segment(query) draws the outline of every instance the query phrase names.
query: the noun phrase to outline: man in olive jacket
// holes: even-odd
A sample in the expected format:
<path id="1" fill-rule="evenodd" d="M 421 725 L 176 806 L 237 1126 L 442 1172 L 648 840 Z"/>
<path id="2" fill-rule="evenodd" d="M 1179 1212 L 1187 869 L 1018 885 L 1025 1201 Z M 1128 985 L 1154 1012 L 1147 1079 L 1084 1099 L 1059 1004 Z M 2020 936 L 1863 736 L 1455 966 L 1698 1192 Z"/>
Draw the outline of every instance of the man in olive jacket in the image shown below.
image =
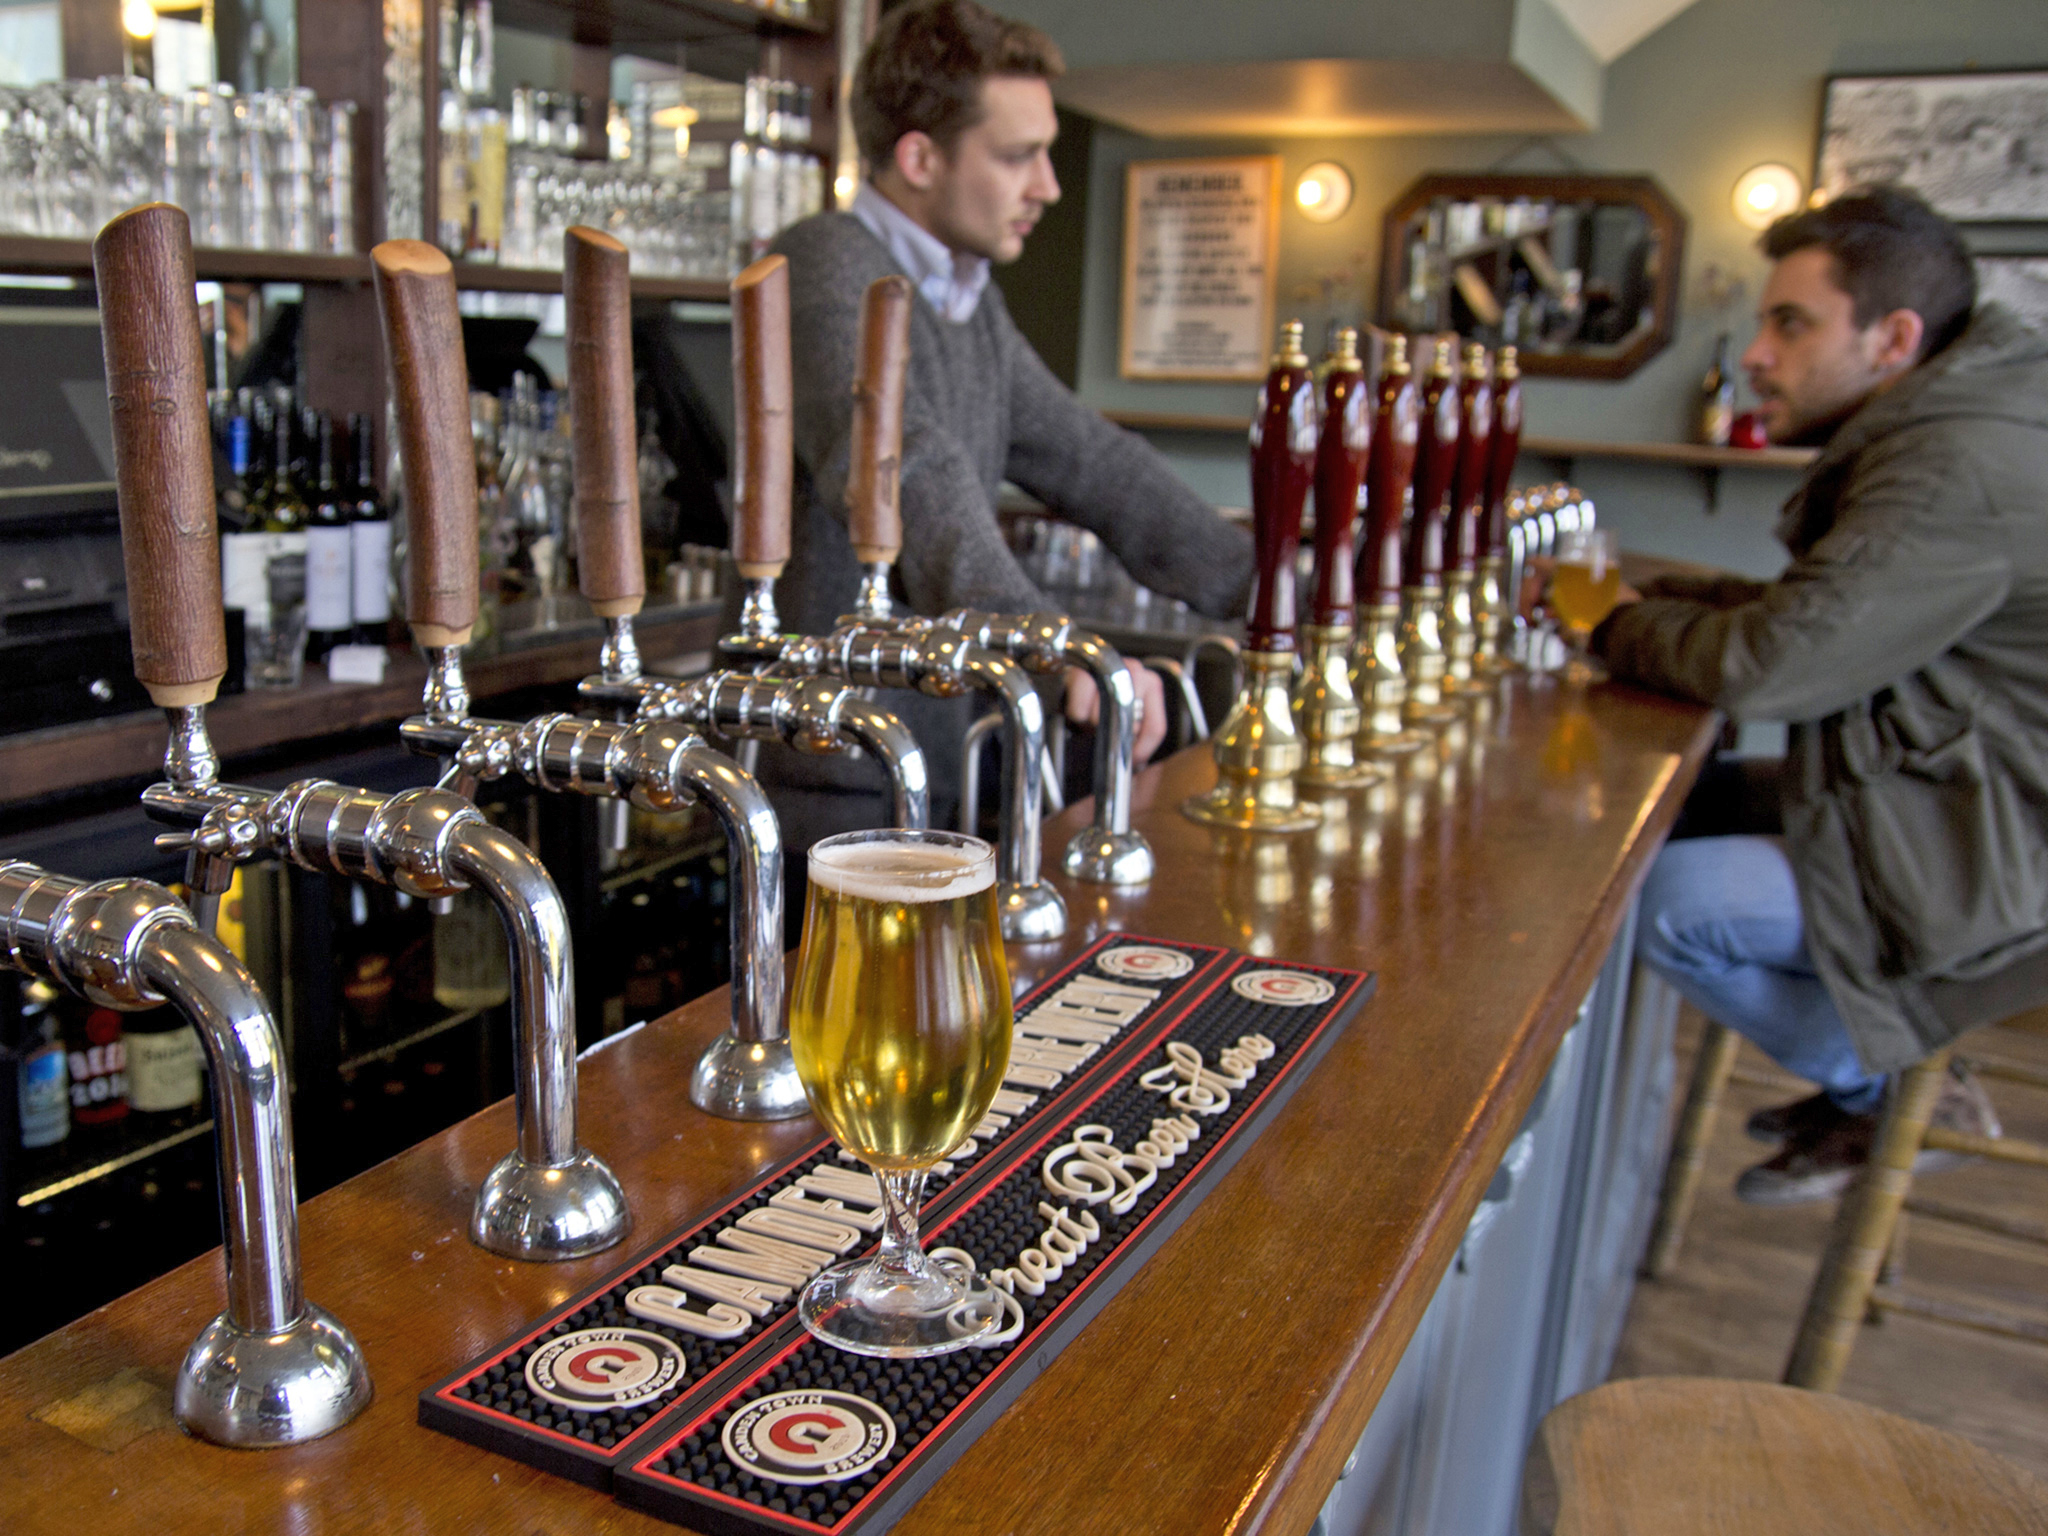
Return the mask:
<path id="1" fill-rule="evenodd" d="M 1974 271 L 1955 231 L 1910 193 L 1874 187 L 1778 222 L 1762 243 L 1776 263 L 1762 297 L 1759 335 L 1744 358 L 1773 440 L 1823 445 L 1778 525 L 1794 560 L 1774 583 L 1663 580 L 1610 618 L 1595 642 L 1615 675 L 1748 717 L 1790 722 L 1790 746 L 1781 785 L 1782 837 L 1717 837 L 1670 843 L 1645 889 L 1642 955 L 1709 1016 L 1753 1039 L 1824 1093 L 1755 1117 L 1751 1133 L 1785 1142 L 1776 1158 L 1744 1174 L 1737 1193 L 1763 1204 L 1822 1198 L 1841 1190 L 1867 1155 L 1885 1079 L 1971 1028 L 2048 1000 L 2048 341 L 1996 304 L 1974 311 Z M 1957 1082 L 1938 1116 L 1995 1135 L 1996 1121 L 1975 1083 Z"/>

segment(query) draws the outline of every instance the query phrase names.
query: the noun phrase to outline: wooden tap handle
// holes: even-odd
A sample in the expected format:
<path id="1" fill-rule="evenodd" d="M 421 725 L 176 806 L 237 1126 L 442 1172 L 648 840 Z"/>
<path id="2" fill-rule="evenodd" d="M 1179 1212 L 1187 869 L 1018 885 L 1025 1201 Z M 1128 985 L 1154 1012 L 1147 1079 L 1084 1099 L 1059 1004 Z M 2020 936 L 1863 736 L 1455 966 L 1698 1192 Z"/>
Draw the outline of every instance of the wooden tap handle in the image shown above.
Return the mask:
<path id="1" fill-rule="evenodd" d="M 564 244 L 568 371 L 572 434 L 573 497 L 580 590 L 598 615 L 609 618 L 638 614 L 645 595 L 631 335 L 631 304 L 628 251 L 619 241 L 599 231 L 579 226 L 566 230 Z"/>
<path id="2" fill-rule="evenodd" d="M 1453 479 L 1446 543 L 1446 563 L 1449 569 L 1462 572 L 1475 572 L 1481 549 L 1494 408 L 1492 383 L 1484 372 L 1467 372 L 1462 398 L 1463 415 L 1456 470 Z"/>
<path id="3" fill-rule="evenodd" d="M 908 366 L 912 287 L 908 277 L 893 273 L 871 283 L 864 297 L 856 366 L 846 502 L 850 538 L 858 559 L 865 563 L 894 562 L 901 549 L 900 480 L 904 392 Z"/>
<path id="4" fill-rule="evenodd" d="M 479 562 L 477 485 L 462 334 L 452 265 L 436 247 L 419 241 L 391 240 L 374 247 L 371 257 L 397 419 L 408 530 L 407 617 L 422 646 L 460 646 L 468 641 L 478 613 Z"/>
<path id="5" fill-rule="evenodd" d="M 749 580 L 778 578 L 790 555 L 793 470 L 793 430 L 788 263 L 781 255 L 770 255 L 748 267 L 732 282 L 732 338 L 735 399 L 734 512 L 732 552 L 740 574 Z"/>
<path id="6" fill-rule="evenodd" d="M 187 215 L 169 204 L 149 204 L 118 215 L 101 230 L 93 247 L 115 458 L 135 675 L 161 708 L 196 706 L 212 701 L 227 666 L 206 384 Z"/>
<path id="7" fill-rule="evenodd" d="M 1251 463 L 1255 573 L 1247 620 L 1247 644 L 1253 651 L 1286 652 L 1295 649 L 1296 597 L 1296 557 L 1307 496 L 1314 470 L 1317 418 L 1314 380 L 1306 365 L 1283 361 L 1271 370 L 1262 386 L 1252 426 Z"/>
<path id="8" fill-rule="evenodd" d="M 1397 605 L 1401 599 L 1404 518 L 1412 482 L 1419 435 L 1419 400 L 1412 377 L 1403 373 L 1384 377 L 1379 386 L 1367 484 L 1368 529 L 1360 551 L 1357 586 L 1365 603 L 1377 606 Z"/>
<path id="9" fill-rule="evenodd" d="M 1374 403 L 1363 373 L 1355 368 L 1330 370 L 1324 382 L 1322 422 L 1315 469 L 1315 557 L 1310 622 L 1322 626 L 1351 623 L 1354 600 L 1354 536 L 1359 500 L 1370 453 Z"/>
<path id="10" fill-rule="evenodd" d="M 1437 586 L 1442 582 L 1445 516 L 1459 448 L 1461 394 L 1457 377 L 1430 376 L 1421 388 L 1421 430 L 1414 475 L 1414 511 L 1409 530 L 1403 581 L 1406 586 Z"/>

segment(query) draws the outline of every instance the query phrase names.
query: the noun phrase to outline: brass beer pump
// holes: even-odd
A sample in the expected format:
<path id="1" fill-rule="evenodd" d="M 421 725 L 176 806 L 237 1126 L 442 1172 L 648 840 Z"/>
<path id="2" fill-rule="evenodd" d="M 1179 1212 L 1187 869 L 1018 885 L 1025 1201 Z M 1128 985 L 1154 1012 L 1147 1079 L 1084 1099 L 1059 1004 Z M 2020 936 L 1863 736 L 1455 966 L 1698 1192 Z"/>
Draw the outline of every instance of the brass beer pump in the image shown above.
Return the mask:
<path id="1" fill-rule="evenodd" d="M 1334 349 L 1325 364 L 1321 392 L 1321 424 L 1314 471 L 1315 531 L 1312 592 L 1307 625 L 1303 626 L 1304 668 L 1294 687 L 1293 707 L 1306 752 L 1299 783 L 1335 789 L 1359 788 L 1383 777 L 1380 768 L 1357 761 L 1355 743 L 1362 717 L 1350 676 L 1354 623 L 1354 529 L 1370 451 L 1374 403 L 1358 353 L 1356 330 L 1340 329 Z"/>
<path id="2" fill-rule="evenodd" d="M 1523 410 L 1517 348 L 1504 345 L 1498 355 L 1494 381 L 1481 543 L 1474 597 L 1474 617 L 1479 639 L 1473 665 L 1477 673 L 1488 677 L 1514 670 L 1505 640 L 1517 595 L 1508 590 L 1509 519 L 1508 492 L 1522 432 Z"/>
<path id="3" fill-rule="evenodd" d="M 1405 514 L 1410 495 L 1419 438 L 1420 399 L 1407 357 L 1407 337 L 1395 334 L 1387 339 L 1387 354 L 1374 395 L 1374 416 L 1366 484 L 1366 533 L 1359 551 L 1355 588 L 1361 605 L 1350 679 L 1362 716 L 1355 746 L 1359 757 L 1386 758 L 1414 752 L 1428 737 L 1406 723 L 1407 684 L 1399 652 L 1402 617 L 1402 574 Z"/>
<path id="4" fill-rule="evenodd" d="M 1303 832 L 1320 824 L 1320 811 L 1298 798 L 1296 779 L 1305 759 L 1302 739 L 1295 729 L 1289 692 L 1295 657 L 1296 556 L 1303 512 L 1313 473 L 1318 434 L 1316 385 L 1302 346 L 1302 324 L 1294 320 L 1283 325 L 1278 353 L 1260 390 L 1250 429 L 1255 567 L 1247 624 L 1244 686 L 1214 743 L 1219 782 L 1212 792 L 1183 802 L 1183 814 L 1203 824 L 1269 832 Z"/>
<path id="5" fill-rule="evenodd" d="M 1448 518 L 1444 584 L 1444 643 L 1446 658 L 1445 691 L 1467 695 L 1488 686 L 1474 674 L 1478 639 L 1476 591 L 1488 478 L 1493 410 L 1493 383 L 1485 346 L 1473 341 L 1466 346 L 1460 404 L 1462 419 Z"/>
<path id="6" fill-rule="evenodd" d="M 1454 474 L 1460 429 L 1459 388 L 1450 339 L 1437 339 L 1431 367 L 1420 388 L 1420 426 L 1414 481 L 1415 496 L 1403 559 L 1402 623 L 1399 646 L 1402 670 L 1409 689 L 1403 712 L 1412 723 L 1443 725 L 1456 717 L 1456 708 L 1445 701 L 1443 688 L 1447 665 L 1442 630 L 1444 607 L 1443 564 L 1445 514 Z"/>

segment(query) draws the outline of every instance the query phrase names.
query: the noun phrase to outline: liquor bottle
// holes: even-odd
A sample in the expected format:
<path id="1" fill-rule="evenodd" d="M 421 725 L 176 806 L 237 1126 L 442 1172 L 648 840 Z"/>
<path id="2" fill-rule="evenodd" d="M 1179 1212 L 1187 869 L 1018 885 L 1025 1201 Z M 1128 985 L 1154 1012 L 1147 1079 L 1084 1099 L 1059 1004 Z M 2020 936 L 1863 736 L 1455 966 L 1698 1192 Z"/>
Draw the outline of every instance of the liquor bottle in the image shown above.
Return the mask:
<path id="1" fill-rule="evenodd" d="M 264 570 L 269 551 L 270 537 L 260 530 L 262 485 L 254 467 L 252 422 L 247 415 L 235 415 L 228 423 L 229 458 L 232 470 L 231 485 L 222 488 L 217 499 L 221 524 L 219 543 L 222 563 L 223 607 L 246 611 L 265 608 Z"/>
<path id="2" fill-rule="evenodd" d="M 56 1009 L 58 994 L 52 985 L 39 980 L 23 980 L 20 990 L 17 1084 L 20 1144 L 24 1150 L 39 1150 L 59 1145 L 70 1133 L 70 1106 L 68 1060 L 60 1035 L 60 1019 Z"/>
<path id="3" fill-rule="evenodd" d="M 473 0 L 463 37 L 463 128 L 468 165 L 467 184 L 469 207 L 464 254 L 467 260 L 492 263 L 499 261 L 504 224 L 507 151 L 507 127 L 495 104 L 495 37 L 492 0 Z"/>
<path id="4" fill-rule="evenodd" d="M 318 468 L 315 493 L 309 519 L 306 564 L 307 661 L 320 663 L 336 645 L 348 643 L 353 631 L 352 508 L 344 496 L 335 472 L 333 421 L 327 412 L 320 412 L 316 424 Z"/>
<path id="5" fill-rule="evenodd" d="M 121 1014 L 103 1007 L 81 1005 L 64 1009 L 63 1035 L 69 1071 L 70 1117 L 74 1127 L 101 1133 L 126 1120 L 130 1110 Z"/>
<path id="6" fill-rule="evenodd" d="M 1729 336 L 1724 333 L 1717 340 L 1713 362 L 1702 379 L 1697 406 L 1696 436 L 1700 443 L 1710 446 L 1727 446 L 1730 441 L 1734 416 L 1735 388 L 1728 364 Z"/>
<path id="7" fill-rule="evenodd" d="M 377 488 L 374 460 L 375 438 L 368 415 L 356 414 L 348 418 L 356 470 L 349 492 L 353 504 L 350 528 L 352 564 L 352 617 L 355 643 L 381 646 L 386 643 L 390 614 L 389 574 L 390 562 L 390 512 Z"/>
<path id="8" fill-rule="evenodd" d="M 166 1007 L 127 1017 L 122 1037 L 130 1108 L 138 1118 L 167 1130 L 191 1116 L 202 1100 L 202 1051 L 194 1029 L 174 1010 Z"/>

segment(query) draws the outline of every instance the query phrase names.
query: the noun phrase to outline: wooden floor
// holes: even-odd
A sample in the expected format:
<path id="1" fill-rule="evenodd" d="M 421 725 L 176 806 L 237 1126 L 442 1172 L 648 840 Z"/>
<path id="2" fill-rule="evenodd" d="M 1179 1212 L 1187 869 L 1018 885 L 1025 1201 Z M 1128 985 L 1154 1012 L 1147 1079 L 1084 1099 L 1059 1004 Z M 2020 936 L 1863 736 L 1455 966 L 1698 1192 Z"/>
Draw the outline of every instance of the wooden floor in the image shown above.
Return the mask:
<path id="1" fill-rule="evenodd" d="M 1678 1374 L 1777 1380 L 1781 1374 L 1833 1212 L 1833 1203 L 1776 1210 L 1743 1205 L 1731 1193 L 1739 1171 L 1773 1152 L 1743 1135 L 1742 1122 L 1755 1109 L 1809 1092 L 1746 1044 L 1723 1102 L 1685 1248 L 1667 1280 L 1640 1282 L 1613 1369 L 1614 1377 Z M 1865 1328 L 1849 1368 L 1842 1395 L 1954 1432 L 2048 1477 L 2048 1347 L 1892 1314 L 1879 1326 Z M 2048 1250 L 1918 1215 L 1910 1218 L 1905 1266 L 1909 1285 L 1958 1299 L 2022 1309 L 2048 1323 Z M 2038 1224 L 2048 1215 L 2048 1171 L 1978 1163 L 1915 1179 L 1915 1194 Z M 1961 1050 L 2048 1068 L 2048 1013 L 1969 1035 Z M 1986 1080 L 2008 1133 L 2048 1142 L 2048 1090 Z M 1688 1077 L 1700 1021 L 1687 1009 L 1679 1032 L 1679 1096 Z"/>

